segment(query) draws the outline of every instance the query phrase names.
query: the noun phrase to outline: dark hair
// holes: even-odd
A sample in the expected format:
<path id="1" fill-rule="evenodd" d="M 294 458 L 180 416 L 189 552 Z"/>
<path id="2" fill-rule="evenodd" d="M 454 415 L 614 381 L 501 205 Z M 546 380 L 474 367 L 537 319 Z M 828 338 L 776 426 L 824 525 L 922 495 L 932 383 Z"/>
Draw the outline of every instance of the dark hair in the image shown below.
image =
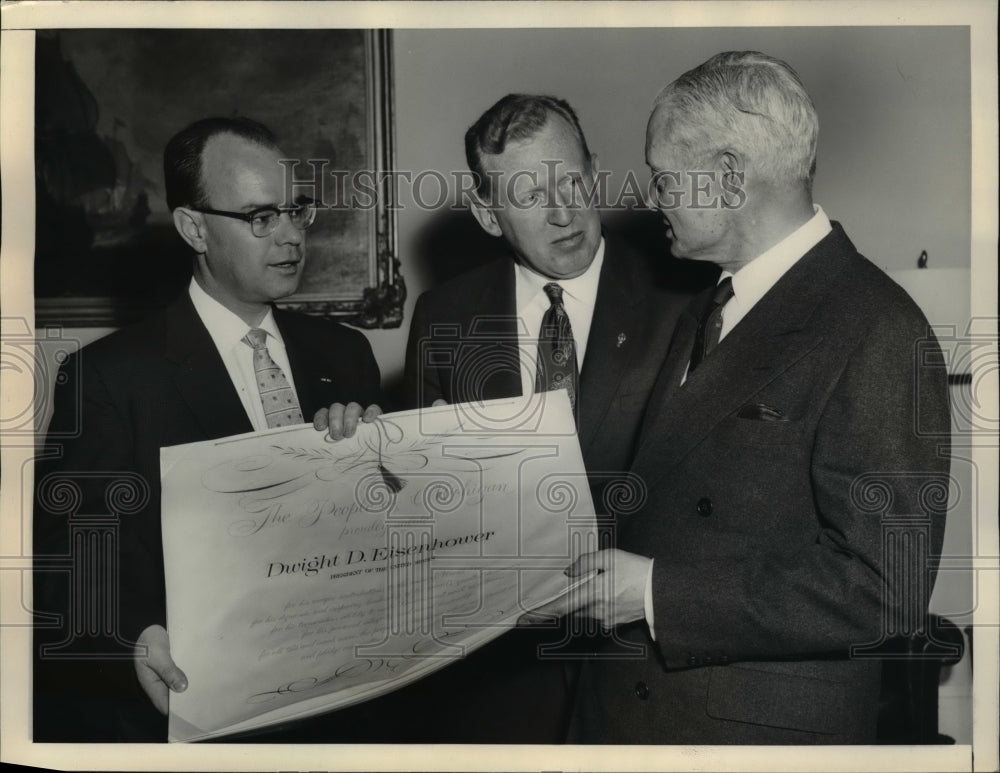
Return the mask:
<path id="1" fill-rule="evenodd" d="M 576 113 L 566 101 L 552 96 L 523 94 L 508 94 L 493 105 L 465 133 L 465 148 L 467 163 L 477 179 L 476 190 L 481 197 L 487 197 L 490 192 L 490 179 L 485 173 L 482 162 L 483 154 L 495 155 L 503 153 L 508 142 L 529 139 L 536 135 L 545 125 L 551 115 L 558 115 L 571 126 L 579 140 L 585 159 L 589 160 L 591 155 Z"/>
<path id="2" fill-rule="evenodd" d="M 164 173 L 166 201 L 170 211 L 182 206 L 207 206 L 202 178 L 202 153 L 209 139 L 220 134 L 231 134 L 262 146 L 276 148 L 276 138 L 270 130 L 259 122 L 243 117 L 211 117 L 194 122 L 173 136 L 164 150 Z"/>

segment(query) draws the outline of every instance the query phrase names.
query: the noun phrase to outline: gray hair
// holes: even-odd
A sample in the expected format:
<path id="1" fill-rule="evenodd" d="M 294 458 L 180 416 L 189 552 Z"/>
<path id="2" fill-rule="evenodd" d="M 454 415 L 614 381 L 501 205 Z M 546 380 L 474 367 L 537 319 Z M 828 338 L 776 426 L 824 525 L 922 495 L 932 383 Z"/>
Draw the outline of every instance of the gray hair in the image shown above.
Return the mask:
<path id="1" fill-rule="evenodd" d="M 810 186 L 813 178 L 819 125 L 815 108 L 798 75 L 787 63 L 758 51 L 722 52 L 682 75 L 662 90 L 654 102 L 654 110 L 667 110 L 671 140 L 681 148 L 690 163 L 703 163 L 716 153 L 728 148 L 743 152 L 754 171 L 770 181 L 779 183 L 801 181 Z"/>

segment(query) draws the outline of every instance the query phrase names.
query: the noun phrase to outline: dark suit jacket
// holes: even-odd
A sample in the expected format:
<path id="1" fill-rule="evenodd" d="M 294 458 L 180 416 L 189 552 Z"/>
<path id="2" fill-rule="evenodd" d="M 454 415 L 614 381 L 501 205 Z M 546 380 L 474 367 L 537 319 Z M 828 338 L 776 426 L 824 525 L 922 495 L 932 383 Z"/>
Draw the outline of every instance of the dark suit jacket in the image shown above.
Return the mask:
<path id="1" fill-rule="evenodd" d="M 35 740 L 153 740 L 165 738 L 165 725 L 138 689 L 128 647 L 148 625 L 165 623 L 163 564 L 160 531 L 159 448 L 253 431 L 252 427 L 217 349 L 186 292 L 163 311 L 88 346 L 62 367 L 57 383 L 49 443 L 61 455 L 36 466 L 37 495 L 35 513 L 36 611 L 64 615 L 63 624 L 38 631 L 37 644 L 55 645 L 56 657 L 42 658 L 36 671 Z M 318 408 L 337 402 L 379 403 L 380 375 L 369 344 L 361 333 L 332 322 L 275 309 L 275 319 L 284 340 L 303 415 L 308 421 Z M 99 558 L 86 544 L 70 543 L 71 525 L 79 526 L 89 516 L 103 516 L 105 522 L 109 528 L 74 532 L 74 539 L 112 540 Z M 47 570 L 69 556 L 77 563 L 72 574 Z M 96 582 L 88 574 L 104 565 Z"/>
<path id="2" fill-rule="evenodd" d="M 645 407 L 679 313 L 691 297 L 691 292 L 674 290 L 657 268 L 614 235 L 605 231 L 605 254 L 579 387 L 578 422 L 582 452 L 598 511 L 605 511 L 603 492 L 626 501 L 642 493 L 606 484 L 623 478 L 630 464 Z M 408 712 L 405 722 L 393 723 L 390 700 L 380 712 L 387 734 L 372 740 L 416 740 L 446 742 L 523 743 L 554 743 L 564 741 L 573 679 L 562 660 L 539 660 L 538 646 L 559 646 L 566 655 L 565 628 L 538 631 L 516 630 L 396 696 L 394 705 L 425 706 L 425 713 Z M 423 294 L 416 304 L 407 350 L 405 381 L 408 406 L 427 406 L 440 397 L 452 404 L 521 395 L 514 267 L 507 258 L 469 272 Z"/>
<path id="3" fill-rule="evenodd" d="M 879 692 L 879 655 L 891 634 L 913 631 L 925 614 L 943 534 L 948 485 L 949 413 L 946 374 L 940 351 L 921 312 L 903 291 L 860 255 L 837 224 L 832 232 L 785 274 L 681 386 L 700 313 L 712 291 L 701 294 L 681 319 L 650 404 L 632 471 L 646 482 L 647 506 L 618 520 L 618 547 L 654 558 L 653 595 L 656 641 L 651 641 L 644 620 L 618 629 L 620 637 L 643 648 L 645 656 L 588 662 L 581 677 L 571 739 L 578 742 L 716 744 L 721 743 L 873 743 Z"/>

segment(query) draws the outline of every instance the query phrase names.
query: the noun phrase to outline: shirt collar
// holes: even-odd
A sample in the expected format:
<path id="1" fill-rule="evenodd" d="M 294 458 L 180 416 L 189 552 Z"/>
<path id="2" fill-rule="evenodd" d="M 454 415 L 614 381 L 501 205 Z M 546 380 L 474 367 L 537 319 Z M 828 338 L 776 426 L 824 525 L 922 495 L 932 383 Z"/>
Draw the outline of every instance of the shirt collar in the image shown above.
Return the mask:
<path id="1" fill-rule="evenodd" d="M 517 285 L 517 298 L 523 298 L 526 305 L 533 301 L 538 294 L 543 292 L 544 285 L 555 281 L 563 290 L 564 294 L 580 302 L 595 303 L 605 249 L 605 241 L 602 237 L 592 262 L 584 273 L 574 278 L 554 280 L 539 274 L 519 262 L 515 264 L 515 278 Z"/>
<path id="2" fill-rule="evenodd" d="M 800 259 L 831 231 L 830 221 L 821 207 L 814 204 L 814 216 L 782 240 L 742 267 L 734 275 L 724 271 L 719 281 L 727 276 L 732 276 L 734 295 L 741 307 L 747 310 L 755 304 Z"/>
<path id="3" fill-rule="evenodd" d="M 197 312 L 217 347 L 221 351 L 226 351 L 241 340 L 251 328 L 241 318 L 210 295 L 192 278 L 188 289 L 190 298 Z M 273 316 L 273 310 L 269 307 L 265 316 L 258 326 L 279 342 L 283 343 Z"/>

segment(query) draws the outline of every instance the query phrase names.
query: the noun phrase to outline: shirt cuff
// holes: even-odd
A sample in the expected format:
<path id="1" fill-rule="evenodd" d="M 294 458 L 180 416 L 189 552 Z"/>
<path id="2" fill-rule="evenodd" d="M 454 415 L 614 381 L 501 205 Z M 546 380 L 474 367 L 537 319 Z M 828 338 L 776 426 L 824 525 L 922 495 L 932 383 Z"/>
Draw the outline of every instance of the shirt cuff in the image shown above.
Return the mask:
<path id="1" fill-rule="evenodd" d="M 654 622 L 653 595 L 652 589 L 653 567 L 655 559 L 649 560 L 649 567 L 646 582 L 644 596 L 644 608 L 645 618 L 652 640 L 656 641 Z"/>

